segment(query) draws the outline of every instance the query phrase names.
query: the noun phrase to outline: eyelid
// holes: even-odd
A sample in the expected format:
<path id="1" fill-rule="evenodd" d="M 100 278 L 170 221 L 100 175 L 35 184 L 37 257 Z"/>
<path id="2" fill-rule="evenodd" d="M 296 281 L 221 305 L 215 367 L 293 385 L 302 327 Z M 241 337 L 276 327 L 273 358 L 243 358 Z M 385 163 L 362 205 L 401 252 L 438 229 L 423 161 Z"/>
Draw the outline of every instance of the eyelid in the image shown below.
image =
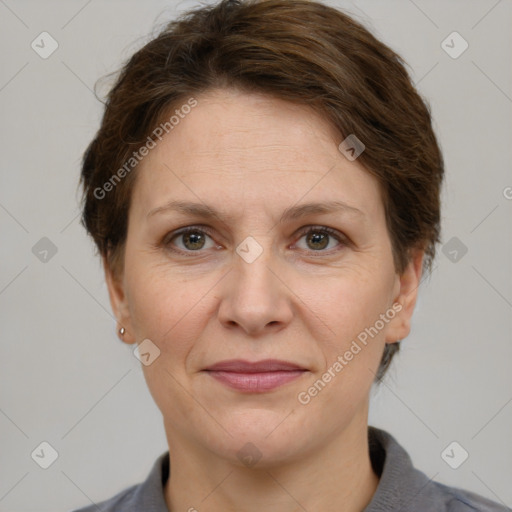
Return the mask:
<path id="1" fill-rule="evenodd" d="M 328 226 L 320 225 L 309 225 L 300 229 L 298 233 L 302 236 L 312 231 L 322 231 L 326 232 L 335 237 L 341 241 L 347 241 L 347 237 L 343 233 L 336 229 Z"/>

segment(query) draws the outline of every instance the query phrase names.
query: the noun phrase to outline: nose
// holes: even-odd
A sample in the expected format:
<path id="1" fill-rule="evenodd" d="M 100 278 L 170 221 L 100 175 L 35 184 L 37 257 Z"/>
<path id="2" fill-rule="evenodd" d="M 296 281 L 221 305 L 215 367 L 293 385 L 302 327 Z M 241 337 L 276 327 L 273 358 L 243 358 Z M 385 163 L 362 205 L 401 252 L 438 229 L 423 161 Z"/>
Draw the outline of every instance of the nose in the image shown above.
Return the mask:
<path id="1" fill-rule="evenodd" d="M 232 329 L 241 328 L 247 335 L 258 336 L 277 332 L 289 324 L 293 316 L 292 299 L 293 295 L 284 275 L 283 268 L 279 263 L 278 258 L 274 257 L 270 247 L 266 247 L 260 255 L 253 261 L 244 258 L 237 253 L 233 254 L 233 266 L 223 282 L 220 307 L 218 313 L 220 322 L 227 328 Z"/>

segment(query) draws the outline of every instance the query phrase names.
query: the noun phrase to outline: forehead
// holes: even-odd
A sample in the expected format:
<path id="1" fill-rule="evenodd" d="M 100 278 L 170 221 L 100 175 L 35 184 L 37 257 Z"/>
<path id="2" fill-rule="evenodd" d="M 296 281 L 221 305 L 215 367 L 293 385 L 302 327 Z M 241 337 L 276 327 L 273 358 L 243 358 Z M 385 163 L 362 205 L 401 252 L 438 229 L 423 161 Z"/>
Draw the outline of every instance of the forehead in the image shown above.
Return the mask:
<path id="1" fill-rule="evenodd" d="M 259 94 L 249 94 L 231 90 L 217 90 L 196 97 L 197 104 L 187 115 L 183 113 L 178 123 L 139 164 L 133 200 L 134 207 L 147 212 L 173 199 L 187 199 L 217 204 L 220 209 L 238 208 L 260 203 L 278 207 L 300 202 L 339 200 L 356 205 L 370 214 L 378 215 L 382 207 L 377 181 L 356 161 L 349 161 L 337 150 L 342 138 L 330 123 L 310 108 Z M 171 115 L 181 107 L 175 106 Z"/>

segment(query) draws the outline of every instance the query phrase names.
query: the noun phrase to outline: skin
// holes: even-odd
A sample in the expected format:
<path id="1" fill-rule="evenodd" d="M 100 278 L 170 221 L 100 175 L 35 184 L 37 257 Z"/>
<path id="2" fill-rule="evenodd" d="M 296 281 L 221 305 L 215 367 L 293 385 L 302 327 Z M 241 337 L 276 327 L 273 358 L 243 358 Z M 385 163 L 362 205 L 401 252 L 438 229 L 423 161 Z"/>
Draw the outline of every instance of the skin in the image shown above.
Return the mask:
<path id="1" fill-rule="evenodd" d="M 361 511 L 370 501 L 380 480 L 371 469 L 367 440 L 369 393 L 386 343 L 393 343 L 408 336 L 420 278 L 423 252 L 415 251 L 403 275 L 396 274 L 379 185 L 357 160 L 349 161 L 337 150 L 342 138 L 323 118 L 308 108 L 261 95 L 222 88 L 197 96 L 198 104 L 140 163 L 131 202 L 123 273 L 113 273 L 104 259 L 106 278 L 113 310 L 126 332 L 121 339 L 130 345 L 149 338 L 161 352 L 151 365 L 142 366 L 148 387 L 163 416 L 170 453 L 171 476 L 163 491 L 169 511 L 319 511 L 328 510 Z M 217 362 L 237 358 L 253 361 L 272 358 L 294 362 L 308 369 L 298 379 L 263 394 L 245 394 L 223 385 L 201 370 Z M 298 402 L 298 393 L 307 390 L 347 350 L 357 335 L 375 323 L 395 303 L 403 307 L 306 406 Z M 280 223 L 279 218 L 286 208 L 307 202 L 323 202 L 340 200 L 361 211 L 314 214 Z M 198 217 L 169 210 L 147 214 L 175 199 L 210 204 L 224 216 L 223 220 Z M 261 255 L 249 264 L 235 250 L 250 235 L 262 249 Z M 310 226 L 331 227 L 340 233 L 341 241 L 331 236 L 319 243 L 300 230 Z M 171 236 L 179 227 L 208 226 L 211 232 L 193 240 Z M 254 466 L 246 466 L 236 454 L 250 441 L 262 456 Z"/>

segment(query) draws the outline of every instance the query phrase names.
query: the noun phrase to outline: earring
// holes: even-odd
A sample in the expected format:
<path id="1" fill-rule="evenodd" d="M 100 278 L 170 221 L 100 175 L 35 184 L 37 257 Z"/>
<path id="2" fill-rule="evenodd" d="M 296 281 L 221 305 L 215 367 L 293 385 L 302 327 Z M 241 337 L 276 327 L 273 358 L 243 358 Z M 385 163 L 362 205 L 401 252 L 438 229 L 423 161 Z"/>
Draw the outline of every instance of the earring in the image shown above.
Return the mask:
<path id="1" fill-rule="evenodd" d="M 122 327 L 119 329 L 119 333 L 122 337 L 125 333 L 126 332 L 124 327 Z"/>

